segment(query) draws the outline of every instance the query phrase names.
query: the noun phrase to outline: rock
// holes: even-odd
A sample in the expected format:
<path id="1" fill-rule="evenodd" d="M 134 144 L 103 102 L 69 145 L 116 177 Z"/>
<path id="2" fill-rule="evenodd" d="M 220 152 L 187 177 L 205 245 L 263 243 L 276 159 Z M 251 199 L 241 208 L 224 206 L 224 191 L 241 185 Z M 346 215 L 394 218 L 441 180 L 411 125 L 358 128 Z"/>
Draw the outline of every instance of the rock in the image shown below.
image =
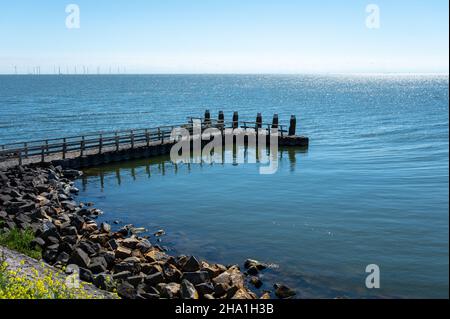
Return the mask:
<path id="1" fill-rule="evenodd" d="M 31 219 L 28 215 L 23 214 L 20 214 L 16 215 L 14 219 L 15 219 L 16 223 L 29 223 L 27 224 L 31 223 L 32 220 Z"/>
<path id="2" fill-rule="evenodd" d="M 214 285 L 214 296 L 219 297 L 223 296 L 229 289 L 229 285 L 228 285 L 224 283 L 219 283 Z"/>
<path id="3" fill-rule="evenodd" d="M 115 272 L 119 272 L 128 271 L 132 273 L 136 273 L 136 272 L 140 271 L 140 266 L 139 264 L 123 262 L 122 262 L 115 264 L 114 267 L 113 266 Z"/>
<path id="4" fill-rule="evenodd" d="M 178 270 L 175 266 L 170 264 L 166 264 L 163 269 L 165 277 L 169 282 L 179 282 L 182 275 L 181 271 Z"/>
<path id="5" fill-rule="evenodd" d="M 129 232 L 129 228 L 125 226 L 123 227 L 117 231 L 117 235 L 118 234 L 125 237 L 126 236 L 128 236 Z"/>
<path id="6" fill-rule="evenodd" d="M 202 263 L 201 270 L 203 271 L 207 271 L 211 278 L 214 278 L 223 272 L 227 270 L 227 269 L 225 266 L 217 264 L 211 265 L 203 261 Z"/>
<path id="7" fill-rule="evenodd" d="M 107 233 L 111 232 L 111 226 L 108 224 L 104 222 L 102 224 L 101 222 L 100 229 L 103 233 Z"/>
<path id="8" fill-rule="evenodd" d="M 252 293 L 243 288 L 240 288 L 233 296 L 231 299 L 256 299 L 256 296 Z"/>
<path id="9" fill-rule="evenodd" d="M 158 264 L 150 263 L 141 263 L 142 271 L 144 273 L 147 275 L 153 274 L 159 272 L 163 272 L 163 268 Z"/>
<path id="10" fill-rule="evenodd" d="M 141 297 L 145 299 L 160 299 L 160 296 L 158 292 L 158 294 L 144 293 L 143 293 L 139 295 L 141 296 Z"/>
<path id="11" fill-rule="evenodd" d="M 8 214 L 4 211 L 0 211 L 0 221 L 2 219 L 6 219 L 8 216 Z"/>
<path id="12" fill-rule="evenodd" d="M 142 239 L 136 246 L 136 249 L 138 249 L 144 254 L 148 252 L 152 247 L 151 243 L 146 239 Z"/>
<path id="13" fill-rule="evenodd" d="M 121 245 L 127 248 L 131 249 L 135 249 L 136 247 L 140 242 L 137 238 L 131 237 L 124 239 L 121 243 Z"/>
<path id="14" fill-rule="evenodd" d="M 140 284 L 144 282 L 144 277 L 146 276 L 141 275 L 137 275 L 135 276 L 131 276 L 126 279 L 127 281 L 128 282 L 135 287 L 136 287 Z"/>
<path id="15" fill-rule="evenodd" d="M 161 290 L 161 297 L 165 298 L 172 299 L 179 296 L 181 287 L 180 284 L 172 282 L 163 286 Z"/>
<path id="16" fill-rule="evenodd" d="M 115 250 L 118 248 L 118 244 L 116 240 L 114 239 L 112 239 L 107 242 L 107 243 L 110 249 Z"/>
<path id="17" fill-rule="evenodd" d="M 163 253 L 159 251 L 155 250 L 151 250 L 144 255 L 144 256 L 147 261 L 151 263 L 154 262 L 160 261 L 167 260 L 168 256 Z"/>
<path id="18" fill-rule="evenodd" d="M 210 279 L 208 273 L 205 271 L 199 271 L 197 272 L 184 272 L 181 279 L 183 280 L 187 280 L 188 281 L 195 285 L 198 285 L 202 283 L 209 282 Z"/>
<path id="19" fill-rule="evenodd" d="M 253 276 L 257 275 L 259 271 L 257 267 L 253 265 L 251 266 L 247 269 L 247 273 L 250 275 L 254 275 Z"/>
<path id="20" fill-rule="evenodd" d="M 194 272 L 200 270 L 201 265 L 197 259 L 193 256 L 191 256 L 186 262 L 183 266 L 182 270 L 185 272 Z"/>
<path id="21" fill-rule="evenodd" d="M 74 226 L 69 226 L 71 227 L 66 227 L 62 229 L 62 235 L 69 236 L 74 235 L 78 235 L 78 232 L 76 227 Z"/>
<path id="22" fill-rule="evenodd" d="M 195 286 L 195 287 L 199 294 L 203 296 L 207 294 L 213 294 L 215 290 L 214 291 L 214 286 L 210 283 L 202 283 L 200 284 Z"/>
<path id="23" fill-rule="evenodd" d="M 264 294 L 259 298 L 262 299 L 271 299 L 270 294 L 269 292 L 264 292 Z"/>
<path id="24" fill-rule="evenodd" d="M 58 255 L 58 249 L 46 249 L 42 255 L 43 260 L 51 264 L 52 264 L 55 262 Z"/>
<path id="25" fill-rule="evenodd" d="M 73 246 L 68 242 L 63 239 L 63 240 L 60 245 L 59 250 L 65 252 L 70 255 L 71 255 L 73 250 Z"/>
<path id="26" fill-rule="evenodd" d="M 45 244 L 45 242 L 42 238 L 38 237 L 36 237 L 36 238 L 32 240 L 30 244 L 31 248 L 33 248 L 33 249 L 37 247 L 42 248 L 40 249 L 44 248 Z"/>
<path id="27" fill-rule="evenodd" d="M 250 279 L 250 283 L 256 288 L 259 289 L 262 285 L 263 284 L 261 280 L 257 277 L 256 276 L 252 276 Z"/>
<path id="28" fill-rule="evenodd" d="M 90 260 L 89 256 L 81 249 L 79 248 L 77 248 L 73 250 L 73 251 L 68 262 L 68 264 L 74 264 L 80 267 L 85 268 L 89 268 Z"/>
<path id="29" fill-rule="evenodd" d="M 136 290 L 134 286 L 127 282 L 123 282 L 117 285 L 117 293 L 121 298 L 128 299 L 136 299 L 137 297 Z"/>
<path id="30" fill-rule="evenodd" d="M 120 280 L 125 279 L 131 276 L 133 274 L 129 271 L 124 271 L 120 272 L 113 274 L 113 279 L 116 280 Z"/>
<path id="31" fill-rule="evenodd" d="M 133 234 L 138 234 L 143 233 L 147 231 L 145 228 L 141 227 L 132 227 L 131 229 L 130 227 L 130 232 Z"/>
<path id="32" fill-rule="evenodd" d="M 132 251 L 130 249 L 120 246 L 116 249 L 115 254 L 116 258 L 123 259 L 127 259 L 125 258 L 131 257 Z"/>
<path id="33" fill-rule="evenodd" d="M 163 273 L 159 272 L 158 273 L 152 274 L 145 277 L 144 282 L 149 285 L 154 286 L 155 286 L 160 283 L 163 283 L 165 279 Z"/>
<path id="34" fill-rule="evenodd" d="M 186 280 L 183 280 L 181 284 L 180 293 L 181 298 L 184 299 L 199 299 L 199 295 L 196 289 L 193 284 Z"/>
<path id="35" fill-rule="evenodd" d="M 78 246 L 81 249 L 85 252 L 90 256 L 92 256 L 96 254 L 96 251 L 94 247 L 93 243 L 86 241 L 81 241 Z"/>
<path id="36" fill-rule="evenodd" d="M 165 235 L 165 231 L 161 229 L 162 230 L 159 230 L 156 232 L 154 234 L 155 237 L 160 237 L 164 235 Z"/>
<path id="37" fill-rule="evenodd" d="M 113 291 L 116 287 L 116 286 L 111 275 L 104 274 L 100 274 L 96 276 L 95 275 L 93 282 L 94 285 L 99 288 L 105 290 L 109 291 Z"/>
<path id="38" fill-rule="evenodd" d="M 237 266 L 232 266 L 226 271 L 222 273 L 213 279 L 214 284 L 222 283 L 227 285 L 230 286 L 235 286 L 239 288 L 244 287 L 244 279 L 243 274 L 242 274 Z"/>
<path id="39" fill-rule="evenodd" d="M 132 263 L 140 263 L 141 261 L 138 257 L 132 256 L 130 257 L 129 257 L 123 260 L 123 262 Z"/>
<path id="40" fill-rule="evenodd" d="M 58 262 L 64 265 L 69 261 L 70 256 L 69 254 L 65 252 L 61 252 L 56 259 L 56 262 Z"/>
<path id="41" fill-rule="evenodd" d="M 296 292 L 290 288 L 285 285 L 279 284 L 275 284 L 274 286 L 275 290 L 275 294 L 278 298 L 282 299 L 286 299 L 292 297 L 296 295 Z"/>
<path id="42" fill-rule="evenodd" d="M 70 169 L 66 169 L 62 171 L 63 178 L 64 177 L 70 179 L 74 179 L 79 177 L 82 176 L 82 172 L 76 170 Z"/>
<path id="43" fill-rule="evenodd" d="M 91 271 L 87 269 L 79 267 L 79 275 L 81 280 L 87 282 L 93 282 L 93 275 Z"/>
<path id="44" fill-rule="evenodd" d="M 89 266 L 89 270 L 92 271 L 93 274 L 97 274 L 105 272 L 107 268 L 107 263 L 104 257 L 95 257 L 93 258 L 92 258 Z"/>
<path id="45" fill-rule="evenodd" d="M 247 270 L 248 269 L 252 267 L 255 267 L 257 271 L 259 271 L 263 270 L 267 268 L 267 265 L 264 264 L 259 262 L 259 261 L 251 259 L 247 259 L 244 264 L 244 266 Z"/>

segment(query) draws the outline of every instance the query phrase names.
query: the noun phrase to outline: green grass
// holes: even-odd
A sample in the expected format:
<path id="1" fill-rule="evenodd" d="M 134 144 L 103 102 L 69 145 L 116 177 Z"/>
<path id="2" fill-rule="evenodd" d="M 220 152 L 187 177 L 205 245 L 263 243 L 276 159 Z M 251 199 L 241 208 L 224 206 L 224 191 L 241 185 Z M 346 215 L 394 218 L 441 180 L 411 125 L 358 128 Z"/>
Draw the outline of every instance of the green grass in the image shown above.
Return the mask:
<path id="1" fill-rule="evenodd" d="M 29 229 L 25 230 L 21 230 L 16 228 L 8 232 L 4 232 L 0 233 L 0 245 L 4 246 L 24 254 L 35 259 L 41 259 L 42 256 L 40 248 L 31 248 L 31 243 L 35 237 L 33 231 Z"/>

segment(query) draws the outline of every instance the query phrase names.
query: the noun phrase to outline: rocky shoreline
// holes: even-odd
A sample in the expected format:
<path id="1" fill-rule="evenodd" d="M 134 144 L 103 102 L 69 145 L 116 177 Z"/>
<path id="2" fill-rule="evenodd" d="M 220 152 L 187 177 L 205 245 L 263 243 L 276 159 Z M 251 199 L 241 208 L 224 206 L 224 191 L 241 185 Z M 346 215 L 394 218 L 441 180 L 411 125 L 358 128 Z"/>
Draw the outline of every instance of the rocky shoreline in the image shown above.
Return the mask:
<path id="1" fill-rule="evenodd" d="M 97 224 L 96 218 L 102 213 L 99 209 L 75 201 L 74 197 L 78 192 L 73 183 L 83 172 L 46 165 L 17 166 L 0 171 L 0 231 L 8 231 L 14 228 L 32 229 L 36 236 L 32 243 L 36 247 L 40 247 L 44 261 L 50 265 L 60 268 L 70 265 L 78 265 L 80 279 L 93 284 L 106 291 L 115 291 L 120 297 L 130 299 L 158 299 L 162 298 L 205 299 L 258 299 L 257 295 L 250 290 L 248 285 L 260 286 L 261 282 L 257 275 L 267 267 L 263 264 L 250 259 L 245 262 L 246 271 L 242 272 L 237 265 L 227 266 L 200 261 L 193 256 L 170 256 L 159 245 L 151 243 L 148 239 L 132 233 L 130 227 L 124 227 L 114 232 L 108 223 Z M 274 293 L 279 298 L 292 298 L 296 293 L 284 285 L 274 285 Z M 258 298 L 267 299 L 271 298 L 268 291 Z"/>

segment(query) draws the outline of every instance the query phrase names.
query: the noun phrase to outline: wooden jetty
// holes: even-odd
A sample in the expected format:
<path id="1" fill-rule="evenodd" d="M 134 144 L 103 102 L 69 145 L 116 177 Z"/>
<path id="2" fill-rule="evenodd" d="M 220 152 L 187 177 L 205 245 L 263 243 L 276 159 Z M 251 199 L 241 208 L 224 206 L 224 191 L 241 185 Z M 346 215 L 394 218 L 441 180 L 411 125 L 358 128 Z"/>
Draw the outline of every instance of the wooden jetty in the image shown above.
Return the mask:
<path id="1" fill-rule="evenodd" d="M 202 118 L 190 117 L 187 123 L 176 125 L 105 132 L 88 133 L 82 135 L 6 144 L 0 146 L 0 169 L 18 165 L 45 163 L 50 163 L 54 165 L 60 165 L 64 168 L 80 168 L 128 160 L 169 154 L 171 148 L 176 142 L 170 135 L 175 128 L 185 128 L 192 134 L 194 127 L 194 120 L 201 120 L 201 131 L 213 127 L 219 129 L 224 141 L 227 129 L 235 128 L 262 130 L 268 132 L 273 128 L 278 128 L 278 146 L 287 146 L 308 147 L 309 141 L 307 137 L 296 135 L 296 117 L 292 114 L 289 125 L 279 124 L 278 114 L 274 115 L 271 123 L 264 123 L 260 112 L 254 122 L 240 121 L 238 112 L 234 112 L 231 122 L 225 121 L 224 113 L 220 111 L 217 119 L 212 119 L 208 109 Z M 201 141 L 206 144 L 209 141 Z"/>

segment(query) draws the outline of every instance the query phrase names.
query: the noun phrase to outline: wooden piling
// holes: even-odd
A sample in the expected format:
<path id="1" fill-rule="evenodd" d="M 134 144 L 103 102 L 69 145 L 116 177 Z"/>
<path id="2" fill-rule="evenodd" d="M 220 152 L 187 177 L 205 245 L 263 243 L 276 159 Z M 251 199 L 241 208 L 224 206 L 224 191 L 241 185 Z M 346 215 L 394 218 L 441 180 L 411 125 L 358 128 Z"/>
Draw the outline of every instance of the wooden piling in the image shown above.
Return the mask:
<path id="1" fill-rule="evenodd" d="M 115 136 L 115 141 L 116 151 L 119 151 L 119 139 L 118 132 L 116 131 L 114 132 Z"/>
<path id="2" fill-rule="evenodd" d="M 82 157 L 84 155 L 85 143 L 85 138 L 83 135 L 80 143 L 80 156 Z"/>
<path id="3" fill-rule="evenodd" d="M 45 146 L 41 146 L 41 162 L 44 162 L 45 160 Z"/>
<path id="4" fill-rule="evenodd" d="M 278 128 L 279 123 L 278 114 L 274 114 L 272 124 L 272 128 Z"/>
<path id="5" fill-rule="evenodd" d="M 238 113 L 237 111 L 233 113 L 232 126 L 233 130 L 234 129 L 238 128 L 239 122 L 239 118 Z"/>
<path id="6" fill-rule="evenodd" d="M 103 137 L 101 133 L 99 136 L 99 154 L 103 153 L 102 152 L 103 144 Z"/>
<path id="7" fill-rule="evenodd" d="M 66 157 L 67 147 L 66 138 L 63 138 L 63 143 L 62 154 L 62 158 L 65 159 Z"/>
<path id="8" fill-rule="evenodd" d="M 211 111 L 207 110 L 205 112 L 204 120 L 204 124 L 206 125 L 210 125 L 211 123 L 211 117 L 210 112 Z"/>
<path id="9" fill-rule="evenodd" d="M 256 119 L 256 123 L 255 127 L 256 131 L 260 128 L 262 128 L 262 115 L 261 113 L 257 113 Z"/>
<path id="10" fill-rule="evenodd" d="M 225 121 L 225 115 L 223 115 L 223 111 L 219 111 L 219 116 L 217 120 L 217 122 L 219 125 L 223 125 L 223 124 Z"/>
<path id="11" fill-rule="evenodd" d="M 296 132 L 296 117 L 295 115 L 291 115 L 289 130 L 288 135 L 291 136 L 295 136 Z"/>
<path id="12" fill-rule="evenodd" d="M 130 132 L 131 149 L 135 148 L 134 147 L 134 133 L 132 129 Z"/>

